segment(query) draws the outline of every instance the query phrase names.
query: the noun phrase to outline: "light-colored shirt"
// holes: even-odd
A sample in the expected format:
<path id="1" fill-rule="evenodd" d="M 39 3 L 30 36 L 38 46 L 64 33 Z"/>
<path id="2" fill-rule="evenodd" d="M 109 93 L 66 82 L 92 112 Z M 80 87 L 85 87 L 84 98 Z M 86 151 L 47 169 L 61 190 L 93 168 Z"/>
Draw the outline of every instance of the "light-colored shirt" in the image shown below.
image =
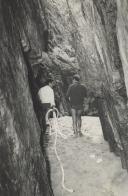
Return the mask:
<path id="1" fill-rule="evenodd" d="M 48 85 L 45 86 L 39 89 L 41 90 L 38 91 L 38 95 L 40 100 L 42 104 L 45 103 L 49 103 L 52 105 L 50 106 L 55 106 L 55 102 L 54 93 L 53 89 Z"/>

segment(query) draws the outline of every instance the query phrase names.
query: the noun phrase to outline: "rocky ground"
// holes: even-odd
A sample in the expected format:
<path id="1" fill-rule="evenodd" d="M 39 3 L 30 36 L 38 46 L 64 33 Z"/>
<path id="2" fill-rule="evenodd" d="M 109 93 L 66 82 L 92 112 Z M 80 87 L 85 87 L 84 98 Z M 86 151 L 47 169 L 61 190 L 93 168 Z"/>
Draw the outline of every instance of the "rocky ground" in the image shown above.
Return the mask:
<path id="1" fill-rule="evenodd" d="M 55 196 L 70 196 L 68 195 L 77 196 L 126 196 L 128 193 L 128 175 L 126 171 L 122 169 L 121 165 L 120 158 L 116 157 L 112 152 L 110 154 L 108 144 L 104 140 L 102 135 L 102 131 L 100 123 L 99 118 L 95 117 L 83 117 L 82 131 L 84 135 L 83 137 L 79 137 L 75 138 L 72 134 L 72 124 L 71 117 L 60 117 L 59 120 L 59 125 L 62 132 L 68 138 L 64 139 L 58 136 L 57 141 L 57 150 L 63 165 L 65 174 L 65 186 L 75 191 L 72 193 L 68 192 L 61 187 L 61 171 L 59 163 L 54 152 L 54 147 L 55 135 L 50 136 L 49 145 L 47 148 L 49 158 L 51 166 L 51 177 L 53 190 Z"/>

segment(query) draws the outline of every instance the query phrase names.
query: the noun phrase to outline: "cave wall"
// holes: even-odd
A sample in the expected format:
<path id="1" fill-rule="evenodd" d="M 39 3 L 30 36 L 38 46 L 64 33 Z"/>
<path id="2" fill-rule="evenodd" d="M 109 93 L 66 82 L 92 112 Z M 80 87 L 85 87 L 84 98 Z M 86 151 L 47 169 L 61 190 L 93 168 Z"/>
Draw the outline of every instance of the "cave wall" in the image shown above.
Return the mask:
<path id="1" fill-rule="evenodd" d="M 0 40 L 1 38 L 0 47 L 0 93 L 0 159 L 0 195 L 3 196 L 19 195 L 24 196 L 30 196 L 34 195 L 39 196 L 48 196 L 53 195 L 48 181 L 46 169 L 46 163 L 41 151 L 40 142 L 40 133 L 41 131 L 34 111 L 34 107 L 32 99 L 33 97 L 31 90 L 31 85 L 29 79 L 31 72 L 30 67 L 27 66 L 22 45 L 21 35 L 25 29 L 25 22 L 23 16 L 21 18 L 21 14 L 25 12 L 27 8 L 30 12 L 34 11 L 35 7 L 34 1 L 11 1 L 3 0 L 5 1 L 0 0 Z M 31 12 L 31 21 L 29 16 L 30 16 L 28 11 L 27 15 L 29 22 L 34 23 L 35 17 Z M 44 45 L 42 41 L 42 49 Z M 34 39 L 31 40 L 34 42 Z M 34 18 L 33 20 L 32 15 Z"/>

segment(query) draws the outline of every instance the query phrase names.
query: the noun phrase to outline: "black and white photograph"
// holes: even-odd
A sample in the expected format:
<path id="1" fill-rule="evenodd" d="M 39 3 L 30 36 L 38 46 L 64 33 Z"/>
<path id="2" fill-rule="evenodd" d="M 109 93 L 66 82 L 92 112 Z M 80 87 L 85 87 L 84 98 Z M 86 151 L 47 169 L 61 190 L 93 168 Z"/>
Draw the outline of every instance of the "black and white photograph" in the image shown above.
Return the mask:
<path id="1" fill-rule="evenodd" d="M 128 196 L 128 0 L 0 0 L 0 196 Z"/>

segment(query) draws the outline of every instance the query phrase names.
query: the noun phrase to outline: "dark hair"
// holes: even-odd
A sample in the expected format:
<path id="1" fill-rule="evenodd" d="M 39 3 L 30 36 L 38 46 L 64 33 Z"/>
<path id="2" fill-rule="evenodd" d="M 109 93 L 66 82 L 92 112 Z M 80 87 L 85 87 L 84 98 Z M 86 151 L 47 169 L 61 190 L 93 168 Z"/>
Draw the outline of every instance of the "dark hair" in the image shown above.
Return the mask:
<path id="1" fill-rule="evenodd" d="M 54 80 L 52 78 L 48 78 L 46 81 L 46 85 L 48 85 L 48 84 L 53 82 Z"/>
<path id="2" fill-rule="evenodd" d="M 80 76 L 77 74 L 76 73 L 73 77 L 73 79 L 77 80 L 75 81 L 80 81 Z"/>

